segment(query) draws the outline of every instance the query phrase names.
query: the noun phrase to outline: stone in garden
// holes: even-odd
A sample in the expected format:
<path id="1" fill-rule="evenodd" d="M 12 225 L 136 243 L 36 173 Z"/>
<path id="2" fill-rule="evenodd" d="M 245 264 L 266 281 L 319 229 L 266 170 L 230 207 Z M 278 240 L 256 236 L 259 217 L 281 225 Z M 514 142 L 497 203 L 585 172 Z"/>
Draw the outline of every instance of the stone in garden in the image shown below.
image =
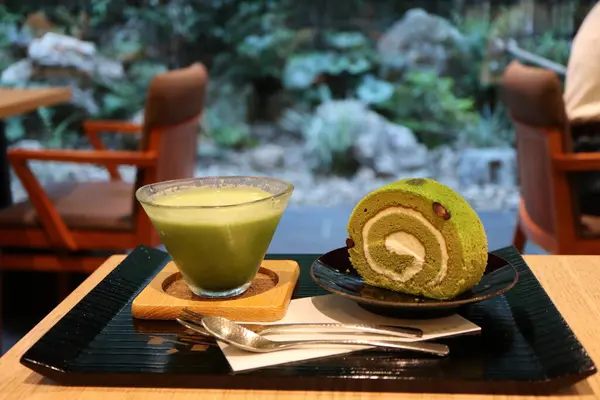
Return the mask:
<path id="1" fill-rule="evenodd" d="M 276 169 L 282 167 L 285 161 L 285 154 L 284 150 L 281 146 L 274 144 L 266 144 L 251 150 L 251 157 L 250 159 L 252 167 L 260 171 L 267 171 Z"/>
<path id="2" fill-rule="evenodd" d="M 11 65 L 4 70 L 0 78 L 1 82 L 9 83 L 28 82 L 34 72 L 32 62 L 27 59 L 23 59 Z"/>
<path id="3" fill-rule="evenodd" d="M 392 176 L 398 176 L 405 172 L 421 169 L 427 166 L 427 148 L 419 143 L 411 130 L 403 126 L 394 124 L 388 121 L 381 115 L 371 110 L 362 102 L 355 100 L 337 100 L 321 104 L 316 110 L 304 133 L 307 143 L 306 145 L 309 157 L 324 157 L 324 152 L 333 150 L 342 151 L 348 144 L 349 157 L 353 157 L 362 166 L 372 169 L 379 175 Z"/>
<path id="4" fill-rule="evenodd" d="M 440 177 L 452 176 L 456 175 L 456 171 L 458 163 L 458 151 L 447 145 L 443 145 L 430 150 L 429 155 L 429 163 L 431 171 L 437 176 Z"/>
<path id="5" fill-rule="evenodd" d="M 28 57 L 32 60 L 41 65 L 48 66 L 73 67 L 81 71 L 92 72 L 94 65 L 94 59 L 96 55 L 96 46 L 91 42 L 81 41 L 75 38 L 51 32 L 46 34 L 42 38 L 34 39 L 30 44 L 28 50 Z"/>
<path id="6" fill-rule="evenodd" d="M 144 121 L 144 110 L 141 110 L 137 112 L 129 119 L 129 122 L 135 124 L 142 125 Z"/>
<path id="7" fill-rule="evenodd" d="M 396 22 L 382 35 L 377 44 L 377 49 L 381 57 L 383 65 L 389 70 L 418 70 L 429 69 L 441 74 L 447 71 L 452 60 L 464 39 L 461 33 L 450 22 L 443 18 L 426 12 L 422 9 L 418 8 L 407 11 L 402 18 Z"/>
<path id="8" fill-rule="evenodd" d="M 10 146 L 11 149 L 17 149 L 36 150 L 40 150 L 44 149 L 44 147 L 38 140 L 30 139 L 23 139 L 15 143 Z"/>
<path id="9" fill-rule="evenodd" d="M 41 38 L 32 40 L 28 48 L 28 57 L 38 65 L 50 67 L 72 68 L 90 74 L 96 74 L 100 77 L 110 79 L 120 79 L 124 77 L 125 73 L 122 64 L 116 61 L 110 60 L 98 54 L 94 43 L 84 41 L 68 36 L 51 32 L 46 34 Z"/>
<path id="10" fill-rule="evenodd" d="M 123 66 L 121 62 L 104 57 L 98 55 L 95 59 L 95 63 L 94 72 L 100 77 L 104 79 L 113 80 L 119 80 L 125 78 L 125 72 Z"/>
<path id="11" fill-rule="evenodd" d="M 427 166 L 427 148 L 418 142 L 412 131 L 406 127 L 389 122 L 382 116 L 364 107 L 360 114 L 360 124 L 356 134 L 356 139 L 353 148 L 354 155 L 361 165 L 372 168 L 377 174 L 389 176 L 398 176 L 404 172 L 423 168 Z"/>
<path id="12" fill-rule="evenodd" d="M 516 151 L 512 148 L 473 148 L 462 150 L 459 156 L 458 169 L 458 176 L 460 184 L 465 187 L 467 186 L 491 184 L 497 185 L 503 187 L 514 187 L 516 184 Z"/>
<path id="13" fill-rule="evenodd" d="M 305 149 L 309 163 L 314 169 L 329 172 L 335 167 L 334 155 L 339 160 L 344 162 L 353 160 L 353 145 L 361 132 L 369 128 L 367 120 L 370 112 L 361 101 L 354 100 L 337 100 L 325 102 L 318 106 L 307 124 L 302 129 L 302 134 L 305 140 Z"/>
<path id="14" fill-rule="evenodd" d="M 409 128 L 391 123 L 386 121 L 384 128 L 384 134 L 382 140 L 378 147 L 378 153 L 374 159 L 375 169 L 378 173 L 393 176 L 400 171 L 409 171 L 424 168 L 427 164 L 427 157 L 428 153 L 427 148 L 423 145 L 418 143 L 413 133 Z"/>

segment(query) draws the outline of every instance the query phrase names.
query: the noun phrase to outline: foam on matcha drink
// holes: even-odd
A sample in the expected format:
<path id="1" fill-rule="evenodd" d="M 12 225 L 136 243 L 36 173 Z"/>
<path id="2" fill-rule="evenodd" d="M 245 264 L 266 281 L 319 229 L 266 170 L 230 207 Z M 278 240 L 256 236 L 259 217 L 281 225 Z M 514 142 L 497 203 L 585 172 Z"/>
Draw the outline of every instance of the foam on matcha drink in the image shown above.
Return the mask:
<path id="1" fill-rule="evenodd" d="M 254 187 L 199 187 L 160 195 L 154 200 L 156 205 L 173 206 L 223 206 L 218 208 L 191 208 L 187 211 L 156 207 L 148 211 L 155 227 L 158 231 L 164 244 L 187 283 L 191 286 L 194 292 L 223 292 L 239 288 L 253 279 L 268 248 L 286 204 L 278 205 L 278 199 L 250 204 L 242 204 L 273 196 L 269 193 Z"/>

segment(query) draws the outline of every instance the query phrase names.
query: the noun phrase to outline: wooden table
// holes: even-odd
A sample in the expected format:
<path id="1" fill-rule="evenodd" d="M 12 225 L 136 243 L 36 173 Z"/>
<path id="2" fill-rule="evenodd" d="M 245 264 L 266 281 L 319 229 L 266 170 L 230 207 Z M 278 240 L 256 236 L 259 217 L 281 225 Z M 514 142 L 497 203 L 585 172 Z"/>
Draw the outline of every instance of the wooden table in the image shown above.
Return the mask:
<path id="1" fill-rule="evenodd" d="M 10 184 L 9 164 L 6 157 L 8 144 L 5 133 L 3 120 L 8 117 L 30 112 L 40 107 L 49 106 L 68 101 L 71 97 L 71 90 L 67 87 L 58 87 L 54 88 L 26 89 L 20 89 L 0 88 L 0 209 L 7 207 L 12 203 L 12 198 Z"/>
<path id="2" fill-rule="evenodd" d="M 540 399 L 548 397 L 522 396 L 499 396 L 447 394 L 427 394 L 324 392 L 311 391 L 293 392 L 236 390 L 155 389 L 141 388 L 62 387 L 53 384 L 41 376 L 20 365 L 19 360 L 22 354 L 99 282 L 125 257 L 115 256 L 109 259 L 92 275 L 4 356 L 0 360 L 0 399 L 35 399 L 48 398 L 64 400 L 75 399 L 126 399 L 130 400 L 205 399 L 215 400 L 230 399 L 322 399 L 371 399 L 375 400 L 402 399 L 473 399 Z M 526 256 L 526 260 L 567 321 L 590 354 L 596 364 L 600 365 L 600 292 L 600 257 L 586 256 Z M 558 399 L 600 399 L 600 377 L 598 374 L 554 397 Z"/>

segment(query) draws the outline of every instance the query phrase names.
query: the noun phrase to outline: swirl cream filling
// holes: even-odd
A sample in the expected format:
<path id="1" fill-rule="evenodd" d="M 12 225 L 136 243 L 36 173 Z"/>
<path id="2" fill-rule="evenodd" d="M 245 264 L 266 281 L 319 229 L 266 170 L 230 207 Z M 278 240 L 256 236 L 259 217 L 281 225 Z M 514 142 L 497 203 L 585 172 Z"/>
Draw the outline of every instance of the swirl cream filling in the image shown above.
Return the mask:
<path id="1" fill-rule="evenodd" d="M 363 250 L 366 258 L 369 265 L 375 272 L 395 281 L 406 282 L 423 270 L 423 265 L 425 261 L 426 251 L 422 243 L 413 235 L 404 231 L 397 231 L 392 233 L 385 237 L 384 242 L 387 250 L 399 255 L 408 255 L 412 256 L 414 260 L 412 265 L 399 272 L 388 269 L 378 264 L 371 255 L 369 251 L 368 240 L 370 231 L 374 224 L 383 218 L 391 215 L 398 214 L 408 216 L 421 223 L 423 229 L 426 229 L 435 239 L 440 249 L 441 257 L 440 264 L 440 268 L 436 276 L 428 283 L 432 286 L 438 284 L 443 280 L 447 273 L 448 265 L 448 254 L 445 239 L 439 230 L 434 227 L 422 214 L 414 209 L 396 206 L 387 208 L 379 212 L 367 221 L 363 227 L 362 233 L 363 239 Z"/>

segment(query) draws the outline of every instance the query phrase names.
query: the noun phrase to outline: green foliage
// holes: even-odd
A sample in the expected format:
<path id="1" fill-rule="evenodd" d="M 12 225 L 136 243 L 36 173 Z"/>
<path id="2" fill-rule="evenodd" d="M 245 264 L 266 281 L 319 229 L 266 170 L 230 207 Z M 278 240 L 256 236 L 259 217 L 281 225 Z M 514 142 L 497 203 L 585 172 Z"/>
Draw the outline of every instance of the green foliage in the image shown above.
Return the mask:
<path id="1" fill-rule="evenodd" d="M 309 38 L 306 31 L 295 31 L 286 26 L 287 10 L 287 1 L 261 0 L 259 1 L 238 1 L 238 8 L 226 18 L 222 25 L 211 24 L 209 31 L 214 38 L 222 42 L 222 48 L 227 50 L 219 52 L 214 61 L 213 70 L 216 75 L 225 76 L 237 82 L 244 81 L 250 81 L 257 78 L 268 77 L 280 78 L 282 69 L 286 59 Z"/>
<path id="2" fill-rule="evenodd" d="M 286 89 L 302 93 L 302 92 L 310 98 L 315 98 L 314 90 L 321 85 L 326 85 L 334 98 L 347 98 L 354 95 L 360 83 L 364 83 L 363 78 L 373 70 L 377 63 L 377 55 L 369 40 L 361 32 L 347 32 L 328 31 L 324 34 L 326 47 L 322 50 L 303 50 L 292 55 L 288 58 L 283 71 L 282 82 Z M 363 88 L 363 93 L 368 94 L 364 91 L 369 88 Z"/>
<path id="3" fill-rule="evenodd" d="M 250 128 L 247 124 L 240 122 L 234 123 L 230 123 L 220 118 L 215 112 L 207 112 L 205 117 L 206 121 L 205 122 L 210 128 L 206 132 L 207 136 L 213 140 L 219 147 L 228 148 L 239 149 L 252 146 L 256 143 L 251 136 Z"/>
<path id="4" fill-rule="evenodd" d="M 312 116 L 308 107 L 304 106 L 301 103 L 293 107 L 284 110 L 281 116 L 277 122 L 278 127 L 284 132 L 293 134 L 294 135 L 300 135 L 305 128 L 310 123 Z"/>
<path id="5" fill-rule="evenodd" d="M 23 124 L 23 116 L 18 115 L 5 119 L 5 134 L 7 139 L 9 143 L 18 141 L 24 138 L 26 132 L 25 128 Z"/>
<path id="6" fill-rule="evenodd" d="M 127 72 L 127 79 L 119 82 L 96 80 L 98 88 L 102 90 L 100 112 L 93 117 L 97 118 L 120 119 L 131 117 L 136 112 L 142 109 L 144 106 L 147 89 L 152 78 L 158 74 L 168 71 L 165 65 L 148 62 L 137 62 L 132 65 Z"/>
<path id="7" fill-rule="evenodd" d="M 329 28 L 302 21 L 295 2 L 288 0 L 220 0 L 202 1 L 180 0 L 96 0 L 47 5 L 23 6 L 15 13 L 16 8 L 0 5 L 0 69 L 14 62 L 10 41 L 28 12 L 43 10 L 61 31 L 96 43 L 101 54 L 124 62 L 127 78 L 118 82 L 95 81 L 93 88 L 101 112 L 91 117 L 125 119 L 143 108 L 148 84 L 157 73 L 202 61 L 210 68 L 211 81 L 230 82 L 237 88 L 258 87 L 257 82 L 276 82 L 264 92 L 275 92 L 283 86 L 289 96 L 295 98 L 300 113 L 289 112 L 279 121 L 282 129 L 302 134 L 313 150 L 314 169 L 325 171 L 346 171 L 352 169 L 352 158 L 347 156 L 351 145 L 351 120 L 342 118 L 335 123 L 308 117 L 314 106 L 336 99 L 357 98 L 396 123 L 410 127 L 424 143 L 431 147 L 457 139 L 474 146 L 500 145 L 512 142 L 512 132 L 503 108 L 475 110 L 475 105 L 486 104 L 487 88 L 481 85 L 480 73 L 486 61 L 489 37 L 515 38 L 523 48 L 564 65 L 569 56 L 569 40 L 552 30 L 537 37 L 522 37 L 525 25 L 522 9 L 508 7 L 494 22 L 457 16 L 452 20 L 462 35 L 457 48 L 446 48 L 448 59 L 448 77 L 439 77 L 430 72 L 418 71 L 402 74 L 393 81 L 387 81 L 377 74 L 379 58 L 372 40 L 363 32 L 330 25 L 336 19 L 322 18 Z M 217 145 L 230 148 L 243 148 L 254 143 L 241 103 L 248 101 L 249 96 L 220 83 L 209 97 L 205 120 L 205 132 Z M 82 112 L 74 112 L 67 122 L 57 124 L 58 114 L 40 110 L 38 125 L 45 131 L 52 132 L 50 143 L 62 143 L 58 137 L 73 135 L 69 128 L 85 117 Z M 21 118 L 7 119 L 8 140 L 16 140 L 26 134 Z M 324 11 L 319 2 L 301 6 Z"/>
<path id="8" fill-rule="evenodd" d="M 366 75 L 357 89 L 357 97 L 361 100 L 368 104 L 381 104 L 387 102 L 392 98 L 395 89 L 393 84 L 376 78 L 371 75 Z"/>
<path id="9" fill-rule="evenodd" d="M 409 127 L 423 143 L 430 147 L 453 141 L 463 130 L 477 120 L 477 115 L 473 108 L 473 99 L 466 97 L 459 97 L 454 94 L 454 81 L 448 77 L 438 77 L 435 73 L 428 71 L 414 71 L 405 75 L 402 82 L 398 85 L 391 99 L 378 107 L 383 113 L 388 115 L 393 122 Z"/>
<path id="10" fill-rule="evenodd" d="M 321 105 L 300 131 L 305 141 L 305 149 L 310 167 L 317 173 L 332 173 L 342 175 L 350 175 L 356 172 L 358 164 L 353 151 L 353 147 L 365 123 L 365 116 L 372 112 L 361 102 L 356 100 L 337 100 Z"/>
<path id="11" fill-rule="evenodd" d="M 11 11 L 4 5 L 0 3 L 0 72 L 16 61 L 14 56 L 11 51 L 11 36 L 19 35 L 18 24 L 22 20 L 22 16 Z"/>
<path id="12" fill-rule="evenodd" d="M 82 117 L 79 113 L 75 112 L 57 124 L 53 122 L 56 109 L 45 107 L 37 108 L 37 113 L 45 129 L 45 133 L 47 138 L 45 141 L 47 147 L 62 148 L 73 144 L 68 142 L 73 140 L 78 136 L 77 132 L 70 129 L 71 124 Z"/>
<path id="13" fill-rule="evenodd" d="M 210 103 L 205 112 L 203 119 L 203 131 L 210 138 L 220 147 L 238 149 L 253 146 L 256 141 L 252 138 L 250 128 L 246 122 L 246 116 L 247 110 L 246 103 L 250 90 L 249 86 L 238 86 L 217 80 L 212 82 L 209 86 L 208 96 Z"/>
<path id="14" fill-rule="evenodd" d="M 485 106 L 477 123 L 466 127 L 459 137 L 459 143 L 464 146 L 473 147 L 496 147 L 513 146 L 515 138 L 514 135 L 514 129 L 510 120 L 506 109 L 501 102 L 493 109 L 488 105 Z"/>
<path id="15" fill-rule="evenodd" d="M 522 39 L 519 41 L 519 45 L 526 50 L 552 61 L 566 66 L 568 62 L 570 53 L 570 38 L 553 31 L 547 31 L 541 35 Z"/>
<path id="16" fill-rule="evenodd" d="M 355 168 L 351 152 L 354 141 L 353 133 L 355 129 L 353 125 L 351 117 L 347 115 L 343 115 L 333 121 L 317 117 L 313 118 L 309 124 L 303 131 L 303 135 L 306 141 L 306 147 L 310 156 L 309 159 L 310 165 L 313 170 L 321 173 L 334 173 L 343 175 L 354 172 Z"/>
<path id="17" fill-rule="evenodd" d="M 7 48 L 10 44 L 10 37 L 11 33 L 15 34 L 17 30 L 17 25 L 23 18 L 22 16 L 13 12 L 9 11 L 6 5 L 0 4 L 0 48 Z"/>
<path id="18" fill-rule="evenodd" d="M 482 85 L 481 79 L 481 72 L 485 61 L 487 45 L 491 27 L 490 22 L 484 19 L 465 18 L 462 16 L 455 15 L 453 19 L 456 26 L 463 37 L 462 45 L 463 57 L 461 61 L 463 65 L 459 73 L 455 74 L 456 78 L 455 86 L 457 94 L 463 96 L 470 96 L 476 98 L 485 89 Z"/>

